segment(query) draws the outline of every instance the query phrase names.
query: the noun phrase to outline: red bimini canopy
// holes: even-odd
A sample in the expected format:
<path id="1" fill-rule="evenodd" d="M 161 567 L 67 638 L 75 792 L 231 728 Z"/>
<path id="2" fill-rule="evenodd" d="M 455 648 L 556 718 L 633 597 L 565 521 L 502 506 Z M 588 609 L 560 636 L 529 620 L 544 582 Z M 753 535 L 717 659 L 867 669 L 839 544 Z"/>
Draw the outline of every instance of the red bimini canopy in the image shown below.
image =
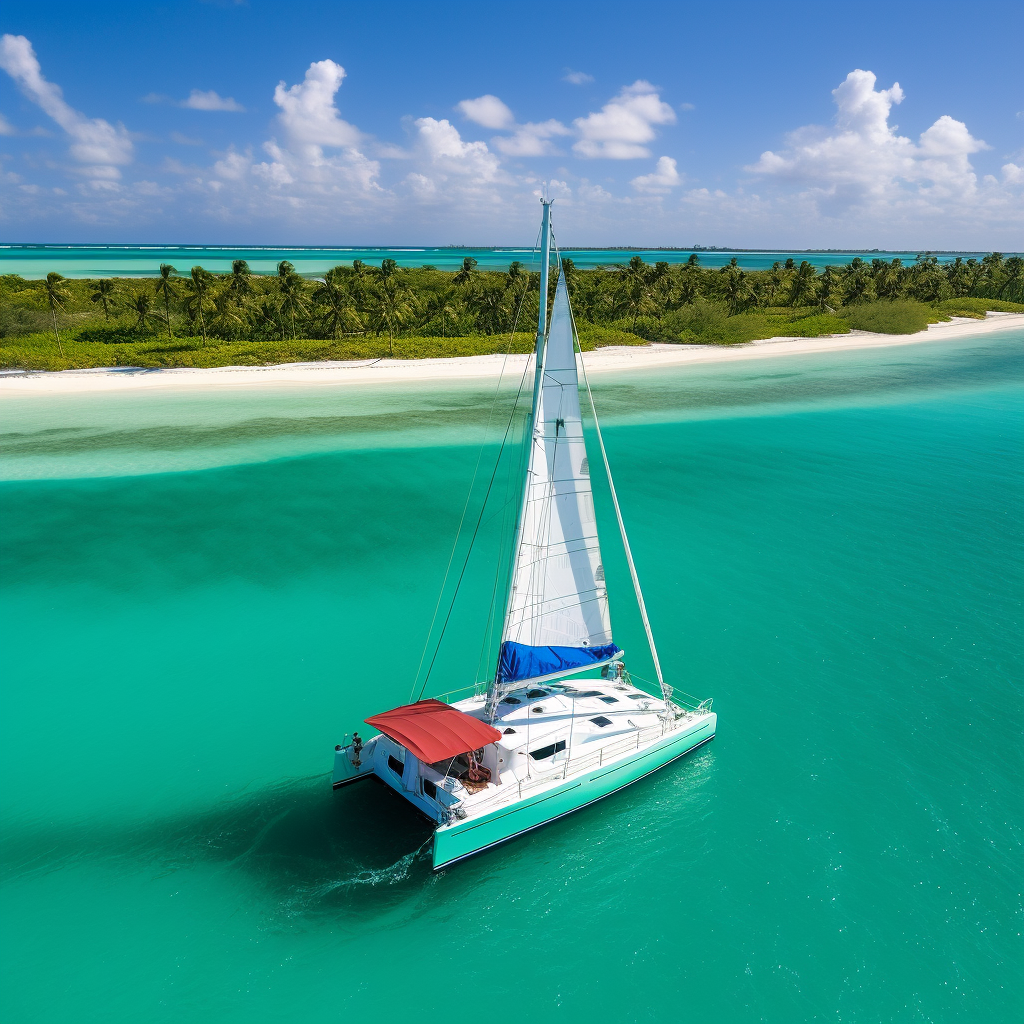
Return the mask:
<path id="1" fill-rule="evenodd" d="M 373 716 L 365 720 L 368 725 L 372 726 L 406 748 L 421 761 L 433 763 L 482 747 L 500 739 L 501 733 L 495 728 L 436 699 L 426 699 Z"/>

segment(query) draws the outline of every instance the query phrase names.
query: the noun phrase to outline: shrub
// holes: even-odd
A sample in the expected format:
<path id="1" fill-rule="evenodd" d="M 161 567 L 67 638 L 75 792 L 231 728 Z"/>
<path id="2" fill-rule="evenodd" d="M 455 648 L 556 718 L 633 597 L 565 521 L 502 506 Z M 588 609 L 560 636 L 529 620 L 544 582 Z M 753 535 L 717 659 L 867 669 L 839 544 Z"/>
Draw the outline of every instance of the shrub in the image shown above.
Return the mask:
<path id="1" fill-rule="evenodd" d="M 848 307 L 844 311 L 844 316 L 852 328 L 859 330 L 887 334 L 913 334 L 925 329 L 929 323 L 946 318 L 941 314 L 937 315 L 935 309 L 927 304 L 912 300 L 896 300 L 894 301 L 881 301 Z"/>
<path id="2" fill-rule="evenodd" d="M 984 318 L 985 313 L 989 311 L 1004 312 L 1024 312 L 1024 304 L 988 298 L 963 297 L 944 300 L 936 304 L 936 308 L 950 315 Z"/>
<path id="3" fill-rule="evenodd" d="M 582 347 L 587 350 L 605 346 L 635 346 L 645 344 L 645 339 L 633 333 L 613 327 L 593 324 L 577 320 L 577 329 Z"/>
<path id="4" fill-rule="evenodd" d="M 657 316 L 640 315 L 635 318 L 629 316 L 617 319 L 606 325 L 611 329 L 620 333 L 638 337 L 650 341 L 659 340 L 661 333 L 661 321 Z"/>
<path id="5" fill-rule="evenodd" d="M 46 330 L 49 325 L 49 318 L 44 311 L 6 303 L 1 303 L 0 308 L 0 337 L 22 336 Z"/>
<path id="6" fill-rule="evenodd" d="M 727 305 L 719 301 L 700 298 L 666 314 L 660 322 L 659 339 L 664 341 L 690 343 L 720 343 L 723 339 L 724 326 L 729 316 L 729 311 Z"/>
<path id="7" fill-rule="evenodd" d="M 84 343 L 119 344 L 135 344 L 153 340 L 155 332 L 148 329 L 141 329 L 119 325 L 107 325 L 82 329 L 78 332 L 75 340 Z"/>

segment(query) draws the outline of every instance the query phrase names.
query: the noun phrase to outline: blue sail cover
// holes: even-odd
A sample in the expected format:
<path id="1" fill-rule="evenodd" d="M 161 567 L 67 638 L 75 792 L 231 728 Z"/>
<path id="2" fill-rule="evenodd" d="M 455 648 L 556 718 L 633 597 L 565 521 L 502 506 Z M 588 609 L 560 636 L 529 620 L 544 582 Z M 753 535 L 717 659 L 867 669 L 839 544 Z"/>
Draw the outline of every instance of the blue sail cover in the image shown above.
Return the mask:
<path id="1" fill-rule="evenodd" d="M 622 651 L 613 642 L 602 646 L 580 648 L 559 646 L 531 646 L 511 641 L 502 642 L 498 670 L 498 683 L 503 684 L 566 672 L 610 660 Z"/>

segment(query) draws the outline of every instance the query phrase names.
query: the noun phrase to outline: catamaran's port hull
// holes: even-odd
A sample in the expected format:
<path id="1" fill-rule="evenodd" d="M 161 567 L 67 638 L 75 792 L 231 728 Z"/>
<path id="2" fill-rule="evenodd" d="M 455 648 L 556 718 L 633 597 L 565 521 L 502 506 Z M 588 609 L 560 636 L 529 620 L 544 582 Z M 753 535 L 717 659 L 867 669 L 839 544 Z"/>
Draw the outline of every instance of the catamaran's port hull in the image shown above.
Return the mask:
<path id="1" fill-rule="evenodd" d="M 479 818 L 472 818 L 439 827 L 435 832 L 433 848 L 433 869 L 437 871 L 568 815 L 612 794 L 710 741 L 715 735 L 717 716 L 712 713 L 704 721 L 688 731 L 668 735 L 656 744 L 595 768 L 552 788 L 547 788 Z"/>

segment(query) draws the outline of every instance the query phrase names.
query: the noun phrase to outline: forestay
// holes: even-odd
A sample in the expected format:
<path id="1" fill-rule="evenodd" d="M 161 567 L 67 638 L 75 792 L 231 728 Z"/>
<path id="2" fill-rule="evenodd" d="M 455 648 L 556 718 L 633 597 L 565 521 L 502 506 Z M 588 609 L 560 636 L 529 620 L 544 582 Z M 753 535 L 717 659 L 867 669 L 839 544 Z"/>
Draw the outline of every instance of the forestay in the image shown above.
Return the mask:
<path id="1" fill-rule="evenodd" d="M 542 358 L 541 389 L 533 429 L 518 547 L 498 669 L 498 684 L 552 675 L 606 662 L 620 652 L 612 640 L 607 590 L 597 532 L 586 448 L 583 435 L 571 314 L 564 273 L 558 282 L 548 335 Z"/>

